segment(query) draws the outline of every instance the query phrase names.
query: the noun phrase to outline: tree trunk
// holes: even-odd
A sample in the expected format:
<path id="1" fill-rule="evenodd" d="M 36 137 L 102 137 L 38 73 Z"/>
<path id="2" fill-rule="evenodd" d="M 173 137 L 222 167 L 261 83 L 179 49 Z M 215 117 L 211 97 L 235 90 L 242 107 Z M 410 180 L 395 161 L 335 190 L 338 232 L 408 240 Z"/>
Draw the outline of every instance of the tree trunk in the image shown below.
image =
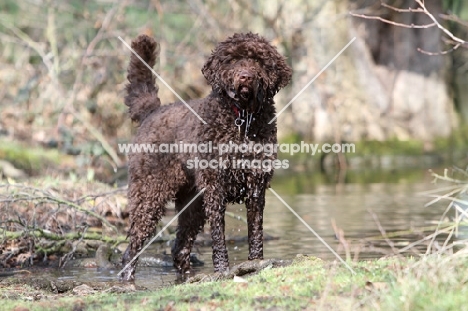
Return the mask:
<path id="1" fill-rule="evenodd" d="M 422 29 L 406 28 L 388 24 L 381 21 L 351 17 L 347 12 L 352 11 L 370 16 L 378 16 L 402 24 L 426 25 L 432 21 L 424 14 L 395 12 L 380 5 L 380 0 L 340 0 L 323 3 L 312 20 L 297 25 L 292 35 L 291 56 L 294 73 L 291 99 L 316 74 L 355 36 L 357 40 L 308 88 L 291 105 L 292 117 L 283 116 L 284 124 L 279 123 L 280 134 L 284 135 L 292 130 L 306 138 L 318 141 L 332 141 L 337 139 L 351 141 L 366 139 L 383 140 L 396 138 L 401 140 L 414 139 L 430 141 L 437 137 L 447 137 L 457 124 L 447 80 L 451 56 L 444 55 L 432 56 L 419 52 L 418 48 L 428 52 L 438 53 L 444 49 L 438 27 Z M 442 12 L 442 4 L 438 1 L 425 1 L 428 9 L 436 16 Z M 416 3 L 412 0 L 385 2 L 399 8 L 416 8 Z"/>

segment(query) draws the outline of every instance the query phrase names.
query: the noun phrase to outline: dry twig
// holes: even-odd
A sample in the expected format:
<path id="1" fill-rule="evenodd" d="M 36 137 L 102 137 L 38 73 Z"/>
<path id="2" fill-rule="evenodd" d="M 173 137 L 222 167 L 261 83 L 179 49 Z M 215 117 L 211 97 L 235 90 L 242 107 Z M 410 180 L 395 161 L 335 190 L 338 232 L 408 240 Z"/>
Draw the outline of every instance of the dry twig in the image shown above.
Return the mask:
<path id="1" fill-rule="evenodd" d="M 349 14 L 353 16 L 365 19 L 378 20 L 385 23 L 400 27 L 407 28 L 427 29 L 435 26 L 438 28 L 447 36 L 452 40 L 452 42 L 448 42 L 454 46 L 449 49 L 444 51 L 434 52 L 426 51 L 420 48 L 417 48 L 417 51 L 424 54 L 433 56 L 436 55 L 442 55 L 450 53 L 456 50 L 461 46 L 468 47 L 468 42 L 456 36 L 440 23 L 429 10 L 425 6 L 424 0 L 414 0 L 420 7 L 415 9 L 411 8 L 405 9 L 395 7 L 382 2 L 381 1 L 381 5 L 396 12 L 405 13 L 421 13 L 429 17 L 432 21 L 432 23 L 424 25 L 405 24 L 392 21 L 379 16 L 375 16 L 350 12 Z M 464 25 L 460 20 L 449 16 L 451 15 L 441 15 L 442 18 L 456 21 Z"/>

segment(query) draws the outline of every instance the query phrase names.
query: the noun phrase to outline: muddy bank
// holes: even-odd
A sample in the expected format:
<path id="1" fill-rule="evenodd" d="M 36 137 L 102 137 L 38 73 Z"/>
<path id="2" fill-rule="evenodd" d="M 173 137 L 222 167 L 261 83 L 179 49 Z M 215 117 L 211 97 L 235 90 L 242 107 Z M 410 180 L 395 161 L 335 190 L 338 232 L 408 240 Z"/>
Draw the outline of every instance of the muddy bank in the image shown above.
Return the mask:
<path id="1" fill-rule="evenodd" d="M 54 299 L 54 297 L 67 296 L 71 295 L 80 296 L 101 293 L 125 293 L 139 291 L 145 291 L 146 288 L 130 283 L 120 282 L 116 281 L 112 282 L 84 282 L 71 279 L 61 279 L 51 276 L 44 276 L 44 274 L 37 276 L 34 272 L 30 272 L 4 278 L 0 277 L 0 295 L 7 299 L 33 300 Z M 193 276 L 179 277 L 177 281 L 178 284 L 187 283 L 195 283 L 227 280 L 242 276 L 253 275 L 265 269 L 281 267 L 285 267 L 293 263 L 291 260 L 268 259 L 269 260 L 260 260 L 248 261 L 232 267 L 228 272 L 224 273 L 201 274 Z"/>

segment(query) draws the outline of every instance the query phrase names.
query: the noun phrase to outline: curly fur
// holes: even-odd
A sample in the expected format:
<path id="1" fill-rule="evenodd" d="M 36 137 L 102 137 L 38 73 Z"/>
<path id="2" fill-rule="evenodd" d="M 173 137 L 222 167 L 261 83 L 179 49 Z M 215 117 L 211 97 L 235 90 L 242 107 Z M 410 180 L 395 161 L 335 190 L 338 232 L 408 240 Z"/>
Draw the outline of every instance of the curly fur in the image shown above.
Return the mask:
<path id="1" fill-rule="evenodd" d="M 128 74 L 127 78 L 130 83 L 126 87 L 127 95 L 125 98 L 125 105 L 129 107 L 129 114 L 132 121 L 140 123 L 150 114 L 156 110 L 160 105 L 160 101 L 158 95 L 158 87 L 155 83 L 155 78 L 153 74 L 149 69 L 139 58 L 132 54 L 129 66 Z M 151 38 L 147 36 L 140 36 L 132 42 L 132 48 L 145 62 L 149 67 L 153 68 L 156 62 L 156 58 L 158 54 L 158 44 Z"/>
<path id="2" fill-rule="evenodd" d="M 255 34 L 235 34 L 223 42 L 219 43 L 203 67 L 202 72 L 212 88 L 211 94 L 206 98 L 190 101 L 189 106 L 208 123 L 204 125 L 181 101 L 161 107 L 157 94 L 158 89 L 154 84 L 154 78 L 150 71 L 136 56 L 132 55 L 128 71 L 127 95 L 125 99 L 131 119 L 139 123 L 139 129 L 133 140 L 134 144 L 189 143 L 196 144 L 210 142 L 217 144 L 233 142 L 239 144 L 252 142 L 261 144 L 276 143 L 276 122 L 268 123 L 275 115 L 273 96 L 290 82 L 292 72 L 285 60 L 267 40 Z M 207 160 L 215 159 L 228 160 L 238 159 L 255 160 L 276 160 L 276 154 L 252 153 L 235 154 L 229 153 L 222 155 L 196 152 L 192 153 L 129 153 L 129 188 L 128 193 L 130 213 L 129 245 L 124 255 L 123 264 L 128 263 L 141 249 L 148 238 L 155 233 L 156 227 L 164 212 L 167 201 L 175 200 L 176 209 L 180 211 L 201 189 L 205 188 L 203 195 L 197 198 L 179 218 L 175 243 L 172 252 L 175 268 L 182 274 L 190 270 L 189 256 L 195 238 L 208 220 L 213 241 L 213 263 L 215 271 L 225 271 L 229 268 L 224 232 L 224 216 L 227 204 L 245 202 L 247 212 L 249 251 L 249 260 L 263 258 L 263 213 L 265 202 L 265 192 L 273 175 L 273 170 L 253 168 L 236 169 L 232 167 L 216 169 L 205 169 L 189 168 L 187 161 L 197 158 Z M 133 48 L 152 68 L 156 59 L 157 43 L 148 36 L 141 35 L 131 43 Z M 129 281 L 134 280 L 136 262 L 123 272 L 121 279 Z M 245 121 L 239 129 L 235 123 L 237 118 L 246 120 L 246 114 L 252 117 L 250 127 L 246 127 Z"/>

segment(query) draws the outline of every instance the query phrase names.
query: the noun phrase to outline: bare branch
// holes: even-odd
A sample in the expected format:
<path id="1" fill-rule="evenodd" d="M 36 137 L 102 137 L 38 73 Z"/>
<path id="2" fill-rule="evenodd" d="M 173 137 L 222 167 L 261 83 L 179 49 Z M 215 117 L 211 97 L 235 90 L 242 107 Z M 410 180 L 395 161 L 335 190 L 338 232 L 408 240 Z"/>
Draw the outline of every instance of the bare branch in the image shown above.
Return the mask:
<path id="1" fill-rule="evenodd" d="M 348 13 L 353 16 L 358 17 L 365 19 L 378 20 L 383 22 L 386 23 L 401 27 L 407 28 L 411 28 L 422 29 L 428 28 L 438 25 L 435 23 L 433 23 L 425 25 L 419 25 L 409 24 L 411 25 L 400 23 L 394 22 L 390 20 L 383 18 L 379 16 L 372 16 L 350 12 Z"/>
<path id="2" fill-rule="evenodd" d="M 451 48 L 451 49 L 439 52 L 432 52 L 426 51 L 420 48 L 417 48 L 417 51 L 423 54 L 429 55 L 432 56 L 444 55 L 452 52 L 459 48 L 461 45 L 461 43 L 459 43 L 457 44 Z"/>
<path id="3" fill-rule="evenodd" d="M 438 28 L 455 41 L 462 44 L 467 44 L 467 42 L 459 38 L 454 35 L 448 30 L 440 24 L 437 20 L 426 8 L 424 4 L 424 1 L 420 0 L 415 0 L 421 7 L 426 15 L 436 24 Z"/>
<path id="4" fill-rule="evenodd" d="M 117 11 L 117 7 L 114 6 L 105 16 L 100 28 L 99 29 L 97 34 L 96 35 L 89 44 L 83 57 L 82 62 L 85 57 L 86 57 L 92 54 L 92 52 L 95 48 L 98 43 L 103 39 L 104 33 L 108 30 L 109 26 L 109 25 Z"/>
<path id="5" fill-rule="evenodd" d="M 426 51 L 420 48 L 417 48 L 417 51 L 424 54 L 433 56 L 438 55 L 444 55 L 453 52 L 461 46 L 468 47 L 468 42 L 456 36 L 446 28 L 440 24 L 438 20 L 427 9 L 424 4 L 424 0 L 414 0 L 420 7 L 415 9 L 411 8 L 405 9 L 398 8 L 387 4 L 381 1 L 381 6 L 387 8 L 396 12 L 405 13 L 422 13 L 429 17 L 433 22 L 433 23 L 425 25 L 419 25 L 398 23 L 378 16 L 367 15 L 350 12 L 349 14 L 353 16 L 365 19 L 378 20 L 383 22 L 389 24 L 400 27 L 407 28 L 417 28 L 422 29 L 429 28 L 435 26 L 439 29 L 453 41 L 446 42 L 453 45 L 451 49 L 443 51 L 438 52 L 434 52 Z M 457 18 L 450 15 L 439 15 L 444 19 L 448 20 L 452 20 L 468 27 L 468 23 L 462 21 Z"/>
<path id="6" fill-rule="evenodd" d="M 83 54 L 80 63 L 77 67 L 74 84 L 70 95 L 64 105 L 58 119 L 56 129 L 60 128 L 67 114 L 71 114 L 75 118 L 81 122 L 85 127 L 100 143 L 112 160 L 117 166 L 121 166 L 122 162 L 116 152 L 101 133 L 89 122 L 84 119 L 74 108 L 74 103 L 79 90 L 78 89 L 82 82 L 84 73 L 86 60 L 93 51 L 98 43 L 102 40 L 106 31 L 108 30 L 110 23 L 115 15 L 125 4 L 120 4 L 120 8 L 116 5 L 106 13 L 99 31 L 89 44 L 86 50 Z"/>
<path id="7" fill-rule="evenodd" d="M 405 9 L 397 8 L 393 6 L 387 4 L 383 2 L 381 2 L 381 4 L 382 6 L 390 9 L 397 12 L 410 13 L 424 13 L 424 10 L 420 9 L 421 8 L 415 9 L 411 8 Z"/>
<path id="8" fill-rule="evenodd" d="M 115 232 L 118 232 L 117 228 L 113 225 L 104 217 L 93 211 L 81 206 L 80 201 L 72 201 L 65 198 L 62 198 L 52 193 L 46 189 L 42 189 L 30 186 L 18 185 L 14 184 L 12 185 L 0 186 L 0 188 L 14 188 L 19 190 L 19 193 L 14 193 L 10 196 L 2 199 L 1 198 L 0 203 L 11 203 L 23 201 L 30 202 L 32 201 L 58 203 L 56 204 L 67 206 L 72 209 L 83 213 L 87 215 L 95 218 L 99 220 L 104 224 Z"/>
<path id="9" fill-rule="evenodd" d="M 369 214 L 370 213 L 374 220 L 382 236 L 386 242 L 392 250 L 394 254 L 398 254 L 399 253 L 394 244 L 388 237 L 386 231 L 382 226 L 376 214 L 370 209 L 368 209 Z"/>
<path id="10" fill-rule="evenodd" d="M 36 42 L 29 36 L 24 32 L 18 28 L 8 23 L 4 20 L 0 19 L 0 24 L 4 26 L 5 28 L 10 29 L 12 33 L 13 33 L 21 40 L 29 46 L 41 56 L 43 62 L 47 68 L 49 74 L 52 79 L 53 77 L 53 65 L 48 55 L 45 50 L 44 46 L 40 43 Z"/>
<path id="11" fill-rule="evenodd" d="M 449 15 L 445 14 L 439 14 L 439 17 L 445 20 L 452 21 L 457 23 L 465 27 L 468 27 L 468 22 L 460 19 L 460 18 L 452 14 Z"/>

